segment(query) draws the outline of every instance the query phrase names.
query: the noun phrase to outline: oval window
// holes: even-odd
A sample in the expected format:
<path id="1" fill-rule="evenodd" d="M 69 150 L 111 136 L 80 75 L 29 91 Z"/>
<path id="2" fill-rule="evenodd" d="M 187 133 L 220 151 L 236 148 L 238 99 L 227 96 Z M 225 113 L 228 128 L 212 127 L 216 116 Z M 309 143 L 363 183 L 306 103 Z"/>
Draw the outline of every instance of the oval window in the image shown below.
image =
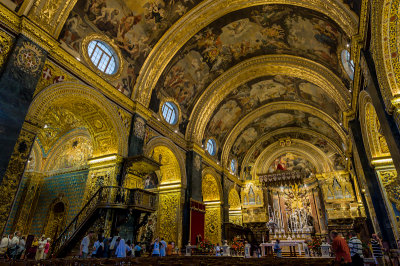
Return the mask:
<path id="1" fill-rule="evenodd" d="M 232 159 L 230 164 L 231 172 L 235 174 L 237 169 L 237 163 L 236 159 Z"/>
<path id="2" fill-rule="evenodd" d="M 351 61 L 351 55 L 349 51 L 345 49 L 345 50 L 342 51 L 341 56 L 342 63 L 343 67 L 350 78 L 352 81 L 354 77 L 354 63 L 352 59 Z"/>
<path id="3" fill-rule="evenodd" d="M 109 45 L 102 41 L 98 40 L 91 40 L 88 46 L 88 55 L 95 67 L 106 74 L 112 75 L 116 73 L 118 69 L 118 58 L 115 52 Z"/>
<path id="4" fill-rule="evenodd" d="M 166 122 L 172 125 L 176 124 L 178 121 L 178 109 L 176 105 L 174 103 L 170 102 L 165 102 L 162 107 L 162 115 Z"/>
<path id="5" fill-rule="evenodd" d="M 214 156 L 216 153 L 216 143 L 214 139 L 208 139 L 206 146 L 206 149 L 208 153 L 212 156 Z"/>

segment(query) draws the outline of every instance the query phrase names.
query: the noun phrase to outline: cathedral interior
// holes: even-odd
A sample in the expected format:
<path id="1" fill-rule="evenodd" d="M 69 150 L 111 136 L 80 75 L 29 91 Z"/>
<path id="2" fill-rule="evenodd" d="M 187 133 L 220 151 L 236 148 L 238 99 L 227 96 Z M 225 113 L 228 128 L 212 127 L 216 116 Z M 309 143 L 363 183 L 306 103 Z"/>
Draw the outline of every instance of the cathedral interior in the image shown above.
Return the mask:
<path id="1" fill-rule="evenodd" d="M 198 235 L 214 244 L 233 239 L 235 235 L 246 234 L 260 242 L 270 238 L 303 239 L 314 236 L 326 237 L 332 229 L 344 233 L 354 229 L 365 238 L 376 232 L 395 250 L 400 236 L 400 143 L 400 17 L 399 0 L 126 0 L 3 0 L 0 4 L 0 209 L 0 227 L 3 234 L 46 235 L 52 239 L 55 253 L 64 257 L 91 230 L 100 231 L 109 236 L 117 234 L 134 241 L 152 241 L 157 236 L 173 242 L 179 247 L 195 242 Z"/>

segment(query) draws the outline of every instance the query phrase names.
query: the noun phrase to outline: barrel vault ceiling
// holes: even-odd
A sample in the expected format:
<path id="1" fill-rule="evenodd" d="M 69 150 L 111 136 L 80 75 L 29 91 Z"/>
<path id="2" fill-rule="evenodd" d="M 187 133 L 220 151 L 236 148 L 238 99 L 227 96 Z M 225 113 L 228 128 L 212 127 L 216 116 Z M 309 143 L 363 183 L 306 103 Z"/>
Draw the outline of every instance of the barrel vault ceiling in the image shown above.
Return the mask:
<path id="1" fill-rule="evenodd" d="M 80 55 L 83 38 L 93 33 L 105 34 L 121 52 L 124 68 L 119 78 L 109 81 L 127 96 L 133 98 L 148 98 L 147 105 L 158 117 L 161 103 L 169 99 L 177 104 L 181 113 L 179 124 L 174 130 L 181 136 L 202 146 L 210 137 L 217 142 L 217 154 L 208 157 L 228 168 L 232 159 L 237 160 L 241 178 L 246 178 L 247 169 L 253 166 L 268 147 L 284 140 L 320 150 L 330 161 L 334 170 L 346 169 L 347 133 L 342 126 L 344 112 L 348 111 L 352 100 L 351 81 L 342 64 L 341 54 L 344 49 L 350 50 L 351 37 L 357 32 L 357 15 L 346 5 L 337 0 L 305 2 L 301 1 L 234 1 L 238 4 L 226 5 L 228 1 L 170 0 L 139 0 L 78 0 L 61 32 L 60 39 L 72 51 Z M 291 151 L 289 144 L 275 155 L 277 159 L 291 157 L 298 161 L 304 160 L 308 168 L 317 171 L 315 166 L 309 166 L 309 160 L 301 154 Z M 143 90 L 143 78 L 150 68 L 152 60 L 162 62 L 163 66 Z M 169 39 L 172 43 L 164 41 L 177 29 L 181 30 L 175 39 Z M 173 49 L 157 53 L 163 47 L 173 47 Z M 188 23 L 202 19 L 202 23 Z M 262 160 L 272 160 L 264 156 Z"/>

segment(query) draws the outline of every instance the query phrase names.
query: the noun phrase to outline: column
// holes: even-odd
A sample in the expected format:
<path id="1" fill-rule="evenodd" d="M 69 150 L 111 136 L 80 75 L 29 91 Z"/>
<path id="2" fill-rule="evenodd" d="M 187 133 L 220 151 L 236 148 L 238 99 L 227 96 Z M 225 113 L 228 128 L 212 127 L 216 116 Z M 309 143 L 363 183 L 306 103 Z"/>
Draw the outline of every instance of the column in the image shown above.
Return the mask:
<path id="1" fill-rule="evenodd" d="M 398 116 L 400 105 L 395 107 L 396 110 L 394 112 L 396 117 L 386 112 L 387 108 L 391 108 L 391 106 L 386 106 L 383 99 L 377 78 L 375 66 L 373 61 L 372 56 L 369 51 L 361 50 L 361 67 L 363 72 L 365 85 L 366 90 L 370 95 L 378 117 L 382 130 L 388 145 L 389 150 L 396 168 L 397 172 L 400 172 L 400 134 L 399 130 L 400 122 L 400 117 Z M 398 118 L 397 122 L 395 118 Z"/>
<path id="2" fill-rule="evenodd" d="M 26 165 L 37 131 L 40 126 L 38 123 L 32 121 L 24 123 L 27 112 L 32 100 L 36 85 L 40 77 L 41 71 L 48 54 L 40 47 L 22 35 L 19 35 L 7 59 L 3 58 L 5 63 L 2 67 L 2 72 L 0 78 L 0 146 L 3 148 L 0 156 L 0 192 L 2 196 L 0 200 L 0 229 L 3 231 L 18 189 L 20 181 Z"/>
<path id="3" fill-rule="evenodd" d="M 395 234 L 391 225 L 390 218 L 387 207 L 385 203 L 385 199 L 381 189 L 376 189 L 381 187 L 379 180 L 374 171 L 369 164 L 364 145 L 361 133 L 361 128 L 359 120 L 355 119 L 349 123 L 352 135 L 354 149 L 357 149 L 357 152 L 359 155 L 360 162 L 364 173 L 367 185 L 372 201 L 376 214 L 376 218 L 378 221 L 379 226 L 384 240 L 388 242 L 391 248 L 397 248 Z"/>
<path id="4" fill-rule="evenodd" d="M 187 188 L 185 192 L 185 198 L 183 210 L 183 216 L 182 223 L 183 227 L 182 238 L 182 245 L 185 246 L 189 241 L 191 226 L 187 225 L 191 225 L 190 216 L 190 199 L 197 201 L 202 202 L 202 159 L 199 154 L 192 150 L 187 152 L 186 157 L 186 164 L 187 184 Z"/>

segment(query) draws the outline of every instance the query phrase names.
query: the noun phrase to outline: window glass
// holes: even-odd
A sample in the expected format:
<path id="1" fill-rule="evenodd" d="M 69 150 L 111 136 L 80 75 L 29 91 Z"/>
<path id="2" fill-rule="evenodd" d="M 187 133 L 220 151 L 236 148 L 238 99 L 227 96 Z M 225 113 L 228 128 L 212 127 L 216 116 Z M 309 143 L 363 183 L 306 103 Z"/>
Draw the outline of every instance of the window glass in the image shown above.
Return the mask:
<path id="1" fill-rule="evenodd" d="M 107 74 L 111 75 L 116 73 L 118 67 L 117 64 L 116 55 L 114 51 L 110 46 L 105 43 L 98 40 L 94 40 L 89 43 L 88 48 L 88 54 L 93 64 L 101 71 Z"/>
<path id="2" fill-rule="evenodd" d="M 176 105 L 171 102 L 166 102 L 162 107 L 162 114 L 166 122 L 173 125 L 177 123 L 178 117 L 178 110 L 176 106 Z"/>
<path id="3" fill-rule="evenodd" d="M 208 153 L 212 156 L 214 156 L 216 153 L 216 144 L 215 140 L 211 139 L 208 139 L 206 146 L 206 149 Z"/>
<path id="4" fill-rule="evenodd" d="M 349 51 L 345 49 L 346 50 L 343 50 L 341 54 L 342 64 L 346 72 L 353 81 L 354 75 L 354 63 L 352 59 L 351 61 L 351 55 Z"/>

